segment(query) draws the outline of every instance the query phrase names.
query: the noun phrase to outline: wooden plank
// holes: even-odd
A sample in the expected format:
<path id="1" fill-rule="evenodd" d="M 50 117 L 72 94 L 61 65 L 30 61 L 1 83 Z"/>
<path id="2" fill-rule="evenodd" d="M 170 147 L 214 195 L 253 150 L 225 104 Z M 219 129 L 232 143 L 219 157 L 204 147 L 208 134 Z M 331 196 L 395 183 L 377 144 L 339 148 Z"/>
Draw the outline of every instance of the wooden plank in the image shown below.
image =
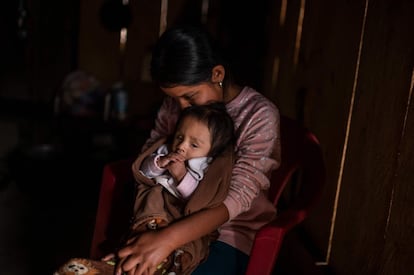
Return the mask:
<path id="1" fill-rule="evenodd" d="M 396 161 L 392 163 L 397 166 L 392 178 L 391 182 L 393 189 L 391 197 L 388 225 L 386 227 L 384 235 L 385 239 L 385 246 L 380 263 L 380 270 L 377 274 L 414 274 L 414 250 L 413 246 L 414 240 L 414 213 L 413 209 L 414 201 L 414 187 L 412 183 L 414 182 L 414 175 L 413 171 L 414 163 L 414 145 L 413 141 L 414 133 L 414 106 L 413 99 L 414 66 L 413 62 L 414 58 L 414 37 L 412 34 L 412 26 L 414 26 L 414 18 L 411 13 L 414 9 L 414 2 L 406 0 L 394 4 L 392 9 L 387 8 L 386 3 L 381 3 L 381 10 L 384 18 L 386 18 L 391 31 L 386 41 L 389 47 L 393 50 L 393 55 L 387 58 L 388 78 L 395 79 L 388 87 L 393 95 L 397 93 L 405 100 L 401 106 L 390 106 L 393 108 L 399 108 L 403 112 L 405 116 L 399 118 L 398 123 L 401 127 L 400 136 L 400 141 L 398 144 Z"/>
<path id="2" fill-rule="evenodd" d="M 175 24 L 186 23 L 193 23 L 197 24 L 201 23 L 201 8 L 202 0 L 176 0 L 172 1 L 170 0 L 169 3 L 168 10 L 167 25 L 170 26 Z"/>
<path id="3" fill-rule="evenodd" d="M 285 31 L 285 40 L 282 35 L 276 39 L 282 43 L 286 43 L 286 39 L 291 40 L 286 46 L 279 45 L 281 61 L 279 71 L 278 84 L 274 94 L 275 101 L 279 105 L 281 112 L 300 120 L 317 135 L 322 145 L 326 164 L 327 176 L 325 191 L 321 201 L 304 225 L 306 236 L 314 246 L 313 255 L 316 261 L 325 262 L 328 251 L 331 223 L 338 180 L 342 151 L 346 129 L 346 124 L 352 89 L 363 15 L 363 3 L 344 1 L 328 1 L 320 0 L 306 2 L 298 63 L 295 68 L 293 61 L 300 2 L 296 3 L 293 10 L 292 6 L 288 6 L 286 22 Z"/>
<path id="4" fill-rule="evenodd" d="M 272 42 L 268 51 L 268 56 L 272 58 L 266 58 L 267 63 L 266 63 L 265 67 L 270 70 L 271 74 L 267 76 L 270 82 L 272 82 L 274 63 L 275 58 L 278 58 L 278 66 L 277 83 L 264 85 L 264 93 L 267 95 L 278 105 L 280 112 L 289 117 L 295 118 L 294 109 L 294 92 L 292 86 L 295 80 L 295 72 L 292 60 L 294 53 L 296 32 L 301 0 L 293 0 L 291 1 L 287 1 L 284 15 L 285 17 L 282 26 L 273 19 L 267 24 L 273 24 Z M 277 20 L 280 20 L 280 7 L 279 12 Z M 275 16 L 274 12 L 271 16 Z"/>
<path id="5" fill-rule="evenodd" d="M 308 3 L 305 15 L 299 61 L 297 68 L 297 79 L 294 86 L 294 92 L 296 96 L 296 114 L 299 120 L 303 120 L 305 125 L 313 131 L 319 139 L 322 145 L 326 166 L 326 183 L 325 190 L 320 203 L 305 222 L 304 227 L 310 239 L 315 243 L 319 258 L 316 259 L 322 263 L 329 259 L 331 230 L 336 229 L 334 213 L 336 193 L 339 187 L 338 181 L 346 130 L 346 125 L 350 103 L 355 71 L 364 7 L 361 2 L 337 1 L 313 1 Z"/>
<path id="6" fill-rule="evenodd" d="M 96 0 L 92 0 L 90 1 L 80 1 L 80 16 L 79 39 L 79 44 L 78 65 L 79 69 L 92 73 L 102 84 L 104 88 L 108 88 L 118 79 L 119 69 L 119 35 L 117 32 L 113 32 L 106 30 L 100 21 L 100 12 L 102 1 Z"/>
<path id="7" fill-rule="evenodd" d="M 129 107 L 128 114 L 131 116 L 146 116 L 152 112 L 157 108 L 162 95 L 159 89 L 151 81 L 149 70 L 151 54 L 152 48 L 159 36 L 160 17 L 161 5 L 161 0 L 153 1 L 147 0 L 141 1 L 130 1 L 133 14 L 133 20 L 128 32 L 128 40 L 125 51 L 125 74 L 124 81 L 129 92 Z"/>
<path id="8" fill-rule="evenodd" d="M 109 91 L 116 81 L 123 81 L 129 94 L 129 101 L 128 112 L 131 116 L 138 115 L 146 115 L 154 109 L 161 96 L 159 90 L 149 81 L 148 72 L 144 73 L 149 67 L 149 59 L 151 52 L 152 46 L 158 37 L 159 31 L 160 0 L 156 1 L 147 0 L 141 1 L 130 1 L 130 7 L 132 16 L 132 20 L 128 30 L 124 56 L 120 50 L 120 33 L 115 31 L 110 31 L 104 28 L 99 17 L 102 1 L 92 0 L 94 1 L 81 1 L 80 29 L 79 40 L 79 68 L 90 72 L 97 77 L 99 81 L 103 84 L 104 88 Z"/>
<path id="9" fill-rule="evenodd" d="M 414 117 L 413 108 L 414 110 L 413 97 L 411 99 L 405 131 L 401 145 L 398 167 L 393 178 L 393 183 L 394 189 L 390 213 L 389 225 L 385 233 L 385 246 L 380 264 L 381 268 L 379 274 L 389 275 L 392 274 L 414 274 L 414 249 L 413 245 L 414 241 L 414 213 L 413 209 L 414 201 L 414 185 L 413 187 L 414 177 L 413 171 L 414 163 L 414 146 L 413 142 L 414 130 Z"/>
<path id="10" fill-rule="evenodd" d="M 265 23 L 265 38 L 267 42 L 265 46 L 266 58 L 263 64 L 264 69 L 263 76 L 263 94 L 276 103 L 277 92 L 276 89 L 278 82 L 279 78 L 280 66 L 280 56 L 283 55 L 281 50 L 280 45 L 282 41 L 282 31 L 285 21 L 285 10 L 286 6 L 282 3 L 288 3 L 281 1 L 274 1 L 270 4 L 267 16 L 268 17 Z"/>
<path id="11" fill-rule="evenodd" d="M 208 0 L 208 8 L 206 21 L 205 23 L 206 27 L 214 37 L 216 36 L 219 25 L 221 10 L 222 1 L 220 0 Z"/>
<path id="12" fill-rule="evenodd" d="M 394 185 L 395 165 L 398 155 L 398 150 L 407 100 L 407 84 L 411 78 L 412 65 L 407 60 L 413 60 L 413 45 L 407 37 L 412 36 L 410 14 L 407 3 L 390 3 L 390 1 L 374 1 L 368 7 L 365 31 L 359 72 L 347 155 L 344 170 L 344 175 L 339 203 L 337 220 L 333 245 L 332 264 L 338 274 L 379 274 L 379 269 L 385 244 L 384 235 L 386 227 L 392 190 Z M 404 274 L 411 273 L 404 270 Z M 404 26 L 409 21 L 410 25 Z"/>
<path id="13" fill-rule="evenodd" d="M 248 85 L 262 92 L 264 62 L 267 57 L 265 47 L 267 42 L 265 34 L 267 17 L 272 1 L 268 0 L 264 1 L 256 1 L 252 0 L 246 1 L 239 1 L 233 0 L 231 1 L 223 1 L 220 19 L 221 19 L 219 27 L 220 39 L 228 50 L 227 55 L 232 65 L 232 72 L 237 82 L 242 85 Z"/>

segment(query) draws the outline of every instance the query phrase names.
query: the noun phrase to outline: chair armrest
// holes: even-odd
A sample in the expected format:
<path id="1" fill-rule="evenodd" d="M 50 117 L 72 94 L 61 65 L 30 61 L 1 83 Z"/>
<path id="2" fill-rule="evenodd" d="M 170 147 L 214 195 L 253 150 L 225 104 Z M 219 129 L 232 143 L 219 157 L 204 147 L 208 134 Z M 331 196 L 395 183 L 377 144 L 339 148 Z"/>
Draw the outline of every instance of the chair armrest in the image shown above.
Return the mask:
<path id="1" fill-rule="evenodd" d="M 104 256 L 100 246 L 107 238 L 108 231 L 114 216 L 122 216 L 125 211 L 117 212 L 119 207 L 124 208 L 122 194 L 126 183 L 133 180 L 131 169 L 133 159 L 126 159 L 109 163 L 104 166 L 98 204 L 97 208 L 95 224 L 90 253 L 90 257 L 93 259 L 98 259 L 103 256 Z"/>
<path id="2" fill-rule="evenodd" d="M 248 267 L 245 275 L 264 274 L 272 274 L 273 269 L 284 238 L 285 234 L 295 226 L 302 222 L 306 216 L 306 211 L 290 209 L 280 213 L 273 221 L 263 227 L 257 232 L 250 256 Z"/>

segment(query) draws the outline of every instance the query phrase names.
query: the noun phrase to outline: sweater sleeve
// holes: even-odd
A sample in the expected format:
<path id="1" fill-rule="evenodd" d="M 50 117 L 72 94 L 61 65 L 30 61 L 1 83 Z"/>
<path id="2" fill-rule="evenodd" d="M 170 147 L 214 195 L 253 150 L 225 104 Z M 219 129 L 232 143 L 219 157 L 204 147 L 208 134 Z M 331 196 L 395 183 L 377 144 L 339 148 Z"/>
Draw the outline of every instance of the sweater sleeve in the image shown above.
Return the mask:
<path id="1" fill-rule="evenodd" d="M 150 133 L 150 137 L 146 141 L 143 146 L 141 150 L 143 152 L 161 138 L 172 135 L 175 129 L 175 126 L 180 110 L 178 105 L 173 98 L 169 97 L 165 97 L 161 106 L 157 114 L 154 127 Z"/>
<path id="2" fill-rule="evenodd" d="M 144 159 L 144 160 L 141 165 L 140 170 L 144 176 L 148 177 L 149 178 L 154 178 L 162 174 L 167 170 L 164 168 L 162 168 L 157 165 L 157 161 L 160 156 L 161 155 L 151 155 Z"/>
<path id="3" fill-rule="evenodd" d="M 168 148 L 166 144 L 162 144 L 155 152 L 148 156 L 143 160 L 139 169 L 140 172 L 145 176 L 149 178 L 154 178 L 164 173 L 167 169 L 159 167 L 157 163 L 158 160 L 160 156 L 164 156 L 168 154 Z"/>
<path id="4" fill-rule="evenodd" d="M 189 172 L 187 172 L 183 179 L 181 181 L 176 187 L 177 190 L 181 195 L 184 199 L 188 199 L 193 193 L 194 191 L 197 187 L 199 183 L 199 180 L 195 179 L 191 173 Z"/>
<path id="5" fill-rule="evenodd" d="M 250 209 L 253 200 L 258 197 L 260 192 L 269 188 L 269 180 L 270 172 L 279 166 L 280 160 L 279 113 L 277 109 L 273 104 L 265 103 L 252 103 L 248 108 L 244 108 L 237 116 L 234 120 L 239 125 L 237 130 L 238 138 L 236 150 L 236 160 L 233 168 L 231 184 L 228 195 L 224 202 L 229 212 L 230 221 L 240 214 Z"/>

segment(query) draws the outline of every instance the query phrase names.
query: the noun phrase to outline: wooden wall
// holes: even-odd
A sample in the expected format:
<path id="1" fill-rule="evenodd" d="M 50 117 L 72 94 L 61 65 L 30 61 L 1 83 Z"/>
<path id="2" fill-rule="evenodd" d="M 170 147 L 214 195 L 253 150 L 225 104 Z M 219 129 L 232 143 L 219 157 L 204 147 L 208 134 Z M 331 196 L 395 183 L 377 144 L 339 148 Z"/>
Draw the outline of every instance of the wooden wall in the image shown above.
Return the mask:
<path id="1" fill-rule="evenodd" d="M 414 222 L 413 199 L 414 161 L 412 150 L 414 131 L 413 126 L 414 120 L 412 96 L 413 86 L 414 38 L 412 34 L 414 3 L 410 1 L 353 1 L 297 0 L 293 1 L 277 1 L 273 10 L 273 32 L 269 34 L 272 47 L 268 64 L 269 72 L 265 79 L 265 92 L 276 101 L 282 112 L 303 121 L 319 138 L 323 146 L 327 169 L 327 184 L 323 201 L 305 225 L 311 237 L 319 248 L 320 255 L 314 255 L 321 264 L 328 264 L 335 274 L 410 274 L 414 272 L 413 226 Z M 284 25 L 280 23 L 284 15 Z M 286 4 L 286 13 L 282 12 Z"/>
<path id="2" fill-rule="evenodd" d="M 130 2 L 133 20 L 129 28 L 124 63 L 119 52 L 119 33 L 106 31 L 99 22 L 99 10 L 102 0 L 81 1 L 79 52 L 79 67 L 93 73 L 108 87 L 120 79 L 119 66 L 123 64 L 123 79 L 129 89 L 131 114 L 145 115 L 158 104 L 162 94 L 148 79 L 148 60 L 152 46 L 160 32 L 161 5 L 167 3 L 166 26 L 180 20 L 200 20 L 202 16 L 201 7 L 208 2 L 208 11 L 205 23 L 220 38 L 231 46 L 238 46 L 234 58 L 245 62 L 239 73 L 246 83 L 260 90 L 277 104 L 283 114 L 300 120 L 318 136 L 323 147 L 327 168 L 327 183 L 323 199 L 303 227 L 313 246 L 312 255 L 318 265 L 326 265 L 336 274 L 414 274 L 413 226 L 414 222 L 413 200 L 414 164 L 413 146 L 414 122 L 412 96 L 413 86 L 414 44 L 413 28 L 414 24 L 414 2 L 407 0 L 394 1 L 388 0 L 331 1 L 325 0 L 231 1 L 184 1 L 146 0 Z M 241 10 L 236 12 L 236 4 Z"/>
<path id="3" fill-rule="evenodd" d="M 236 66 L 241 79 L 252 86 L 261 88 L 265 53 L 264 49 L 265 43 L 264 27 L 267 19 L 263 15 L 267 9 L 269 0 L 256 3 L 252 0 L 244 1 L 195 0 L 191 1 L 183 0 L 156 0 L 130 1 L 130 7 L 132 15 L 132 22 L 128 29 L 128 38 L 125 50 L 124 61 L 122 54 L 119 50 L 119 32 L 111 32 L 104 28 L 100 21 L 100 10 L 104 1 L 98 0 L 81 1 L 79 48 L 79 68 L 92 73 L 101 81 L 105 88 L 109 89 L 115 82 L 120 80 L 124 82 L 129 90 L 130 102 L 129 115 L 144 115 L 157 107 L 162 96 L 158 88 L 151 83 L 148 73 L 150 56 L 153 45 L 164 27 L 180 22 L 205 23 L 214 35 L 220 38 L 227 46 L 237 50 L 232 51 L 232 59 L 238 61 L 242 55 L 246 57 L 243 65 Z M 239 5 L 239 13 L 234 12 L 234 5 Z M 124 73 L 120 76 L 120 65 Z M 253 20 L 245 20 L 248 15 Z M 164 18 L 165 25 L 160 25 Z"/>

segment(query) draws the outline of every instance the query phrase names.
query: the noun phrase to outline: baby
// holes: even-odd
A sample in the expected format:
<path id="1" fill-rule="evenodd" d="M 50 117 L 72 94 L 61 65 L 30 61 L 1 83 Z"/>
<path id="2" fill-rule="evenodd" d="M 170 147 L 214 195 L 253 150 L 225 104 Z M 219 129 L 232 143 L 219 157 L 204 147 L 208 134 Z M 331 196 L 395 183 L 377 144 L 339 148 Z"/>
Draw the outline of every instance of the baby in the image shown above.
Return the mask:
<path id="1" fill-rule="evenodd" d="M 137 183 L 137 192 L 131 228 L 130 237 L 137 236 L 144 231 L 150 229 L 154 230 L 163 227 L 184 216 L 201 210 L 219 205 L 226 197 L 230 183 L 234 149 L 233 145 L 235 138 L 233 121 L 227 112 L 224 104 L 219 102 L 201 106 L 190 106 L 181 111 L 172 139 L 163 138 L 144 151 L 133 164 L 132 170 Z M 177 274 L 189 274 L 208 254 L 208 248 L 209 242 L 217 237 L 217 232 L 212 232 L 211 234 L 189 243 L 175 251 L 160 268 L 156 274 L 161 274 L 173 272 Z"/>
<path id="2" fill-rule="evenodd" d="M 200 181 L 204 178 L 204 173 L 212 159 L 222 152 L 232 144 L 234 139 L 233 128 L 233 122 L 227 113 L 223 104 L 219 103 L 202 106 L 192 106 L 183 110 L 178 121 L 176 130 L 172 141 L 168 144 L 163 144 L 151 155 L 143 161 L 139 170 L 144 176 L 154 179 L 157 183 L 162 185 L 175 197 L 187 200 L 197 187 Z"/>

